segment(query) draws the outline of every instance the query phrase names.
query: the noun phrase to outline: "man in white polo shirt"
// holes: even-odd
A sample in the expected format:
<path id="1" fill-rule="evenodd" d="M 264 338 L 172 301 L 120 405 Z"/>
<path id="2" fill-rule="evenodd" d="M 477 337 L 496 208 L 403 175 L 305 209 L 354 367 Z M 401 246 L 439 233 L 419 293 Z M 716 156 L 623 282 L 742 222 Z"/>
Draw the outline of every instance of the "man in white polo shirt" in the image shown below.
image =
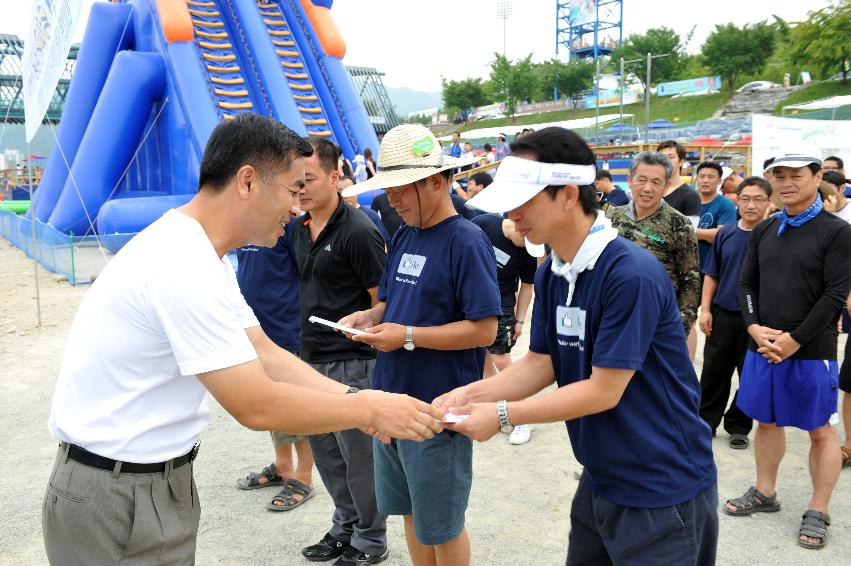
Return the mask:
<path id="1" fill-rule="evenodd" d="M 209 421 L 208 392 L 245 427 L 309 435 L 359 427 L 383 440 L 393 437 L 422 440 L 439 433 L 442 413 L 405 396 L 369 391 L 349 396 L 357 390 L 324 377 L 275 344 L 264 333 L 240 293 L 227 252 L 248 244 L 272 246 L 283 233 L 283 226 L 293 215 L 294 197 L 305 182 L 303 157 L 313 154 L 310 145 L 278 121 L 252 114 L 243 114 L 213 130 L 200 166 L 199 192 L 189 204 L 168 212 L 128 243 L 107 266 L 85 296 L 72 325 L 53 400 L 49 426 L 60 445 L 43 504 L 43 533 L 48 559 L 52 564 L 77 565 L 124 563 L 153 564 L 193 564 L 201 508 L 191 475 L 197 438 Z"/>

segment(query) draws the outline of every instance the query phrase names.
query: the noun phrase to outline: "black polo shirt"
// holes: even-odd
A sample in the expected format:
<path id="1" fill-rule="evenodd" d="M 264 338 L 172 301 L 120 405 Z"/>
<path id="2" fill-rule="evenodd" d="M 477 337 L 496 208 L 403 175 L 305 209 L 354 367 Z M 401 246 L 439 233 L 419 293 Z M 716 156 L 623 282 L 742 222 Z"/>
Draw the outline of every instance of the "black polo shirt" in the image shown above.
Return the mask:
<path id="1" fill-rule="evenodd" d="M 500 292 L 502 307 L 504 311 L 513 311 L 516 304 L 516 295 L 519 282 L 532 284 L 534 282 L 537 265 L 536 259 L 528 253 L 524 247 L 518 247 L 509 239 L 505 236 L 502 229 L 503 217 L 496 214 L 482 214 L 476 217 L 471 221 L 480 227 L 490 241 L 494 250 L 497 264 L 497 281 Z"/>
<path id="2" fill-rule="evenodd" d="M 311 218 L 308 212 L 290 223 L 291 246 L 300 274 L 300 286 L 301 358 L 312 363 L 323 363 L 351 359 L 370 359 L 376 356 L 375 350 L 367 345 L 352 341 L 339 332 L 325 326 L 309 322 L 308 318 L 314 315 L 334 322 L 353 312 L 371 308 L 371 300 L 367 289 L 379 286 L 386 259 L 384 240 L 366 215 L 349 206 L 340 198 L 336 209 L 315 242 L 311 242 L 309 225 Z"/>

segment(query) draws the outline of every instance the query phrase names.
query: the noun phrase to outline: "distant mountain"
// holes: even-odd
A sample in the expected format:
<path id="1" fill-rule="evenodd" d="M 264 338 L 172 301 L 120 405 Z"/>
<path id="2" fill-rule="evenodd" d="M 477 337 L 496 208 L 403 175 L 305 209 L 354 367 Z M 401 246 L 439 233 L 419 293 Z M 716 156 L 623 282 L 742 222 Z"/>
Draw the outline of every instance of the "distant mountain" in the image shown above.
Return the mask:
<path id="1" fill-rule="evenodd" d="M 391 100 L 395 107 L 397 115 L 403 119 L 407 117 L 408 113 L 433 108 L 440 107 L 442 103 L 442 98 L 441 93 L 432 93 L 412 90 L 406 87 L 397 88 L 386 86 L 386 89 Z"/>

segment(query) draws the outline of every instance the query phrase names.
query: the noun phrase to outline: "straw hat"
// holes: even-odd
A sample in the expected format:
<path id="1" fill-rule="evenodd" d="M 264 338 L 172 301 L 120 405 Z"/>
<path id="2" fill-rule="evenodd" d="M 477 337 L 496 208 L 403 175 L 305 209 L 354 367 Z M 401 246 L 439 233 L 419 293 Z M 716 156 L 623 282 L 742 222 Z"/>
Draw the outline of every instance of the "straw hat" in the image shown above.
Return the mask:
<path id="1" fill-rule="evenodd" d="M 402 186 L 428 177 L 442 171 L 476 163 L 480 158 L 454 158 L 443 154 L 440 144 L 430 130 L 419 124 L 403 124 L 393 128 L 386 133 L 381 143 L 376 175 L 366 181 L 347 188 L 342 193 L 344 197 L 354 196 L 367 191 Z"/>

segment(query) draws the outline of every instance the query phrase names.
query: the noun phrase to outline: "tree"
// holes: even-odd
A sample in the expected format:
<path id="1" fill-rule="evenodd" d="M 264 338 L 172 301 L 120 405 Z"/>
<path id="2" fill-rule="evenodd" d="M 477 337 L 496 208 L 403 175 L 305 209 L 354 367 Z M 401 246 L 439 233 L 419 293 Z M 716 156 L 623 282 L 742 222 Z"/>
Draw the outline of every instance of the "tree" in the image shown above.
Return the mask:
<path id="1" fill-rule="evenodd" d="M 592 88 L 595 71 L 594 63 L 589 60 L 581 60 L 569 63 L 565 63 L 557 59 L 553 59 L 537 66 L 540 71 L 542 95 L 540 99 L 545 100 L 556 90 L 560 96 L 570 99 L 582 91 Z"/>
<path id="2" fill-rule="evenodd" d="M 513 63 L 501 54 L 495 53 L 495 60 L 491 62 L 491 73 L 490 78 L 491 88 L 495 98 L 506 104 L 509 114 L 513 115 L 517 104 L 523 101 L 530 100 L 535 96 L 539 83 L 537 74 L 531 61 L 532 54 Z"/>
<path id="3" fill-rule="evenodd" d="M 473 107 L 488 104 L 491 102 L 488 97 L 481 78 L 469 78 L 458 81 L 447 81 L 442 77 L 442 88 L 443 104 L 446 109 L 459 110 L 466 110 Z"/>
<path id="4" fill-rule="evenodd" d="M 764 21 L 753 25 L 747 24 L 740 29 L 733 24 L 716 25 L 714 30 L 707 38 L 702 48 L 703 62 L 711 72 L 721 76 L 727 82 L 728 94 L 733 94 L 736 77 L 742 74 L 751 74 L 760 72 L 774 51 L 776 36 L 775 29 Z"/>
<path id="5" fill-rule="evenodd" d="M 847 84 L 847 62 L 849 58 L 848 31 L 851 27 L 851 3 L 843 2 L 839 4 L 809 13 L 806 20 L 793 27 L 789 33 L 789 51 L 792 62 L 802 64 L 812 64 L 825 79 L 836 72 L 842 72 L 843 84 Z"/>
<path id="6" fill-rule="evenodd" d="M 625 64 L 625 73 L 635 75 L 646 88 L 646 60 L 648 52 L 654 55 L 668 54 L 668 56 L 654 59 L 652 63 L 651 78 L 652 83 L 666 82 L 675 78 L 680 67 L 681 59 L 685 55 L 684 46 L 679 35 L 668 27 L 650 28 L 644 35 L 638 34 L 632 34 L 625 39 L 622 46 L 614 50 L 611 55 L 611 62 L 619 69 L 619 58 L 634 62 Z"/>

